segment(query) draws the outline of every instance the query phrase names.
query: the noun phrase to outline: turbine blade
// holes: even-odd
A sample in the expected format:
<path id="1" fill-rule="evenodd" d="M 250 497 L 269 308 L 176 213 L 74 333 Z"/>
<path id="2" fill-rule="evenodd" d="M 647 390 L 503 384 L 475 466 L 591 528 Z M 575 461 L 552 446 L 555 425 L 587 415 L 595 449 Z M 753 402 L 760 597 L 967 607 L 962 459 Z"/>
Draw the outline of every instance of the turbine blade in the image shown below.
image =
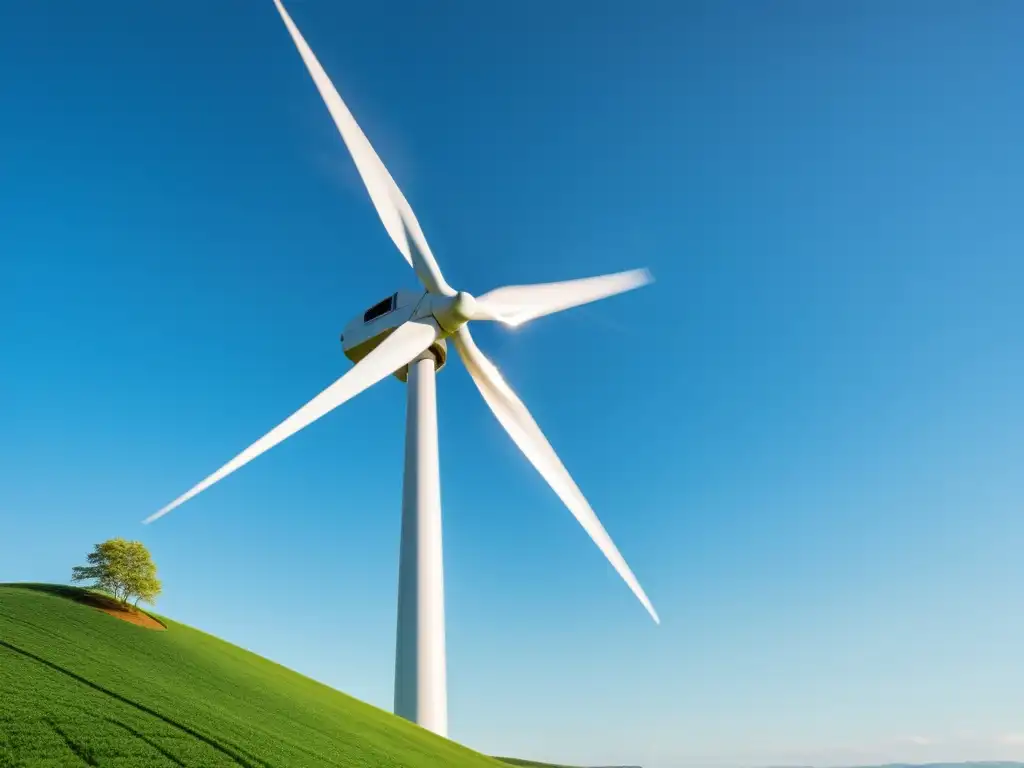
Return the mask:
<path id="1" fill-rule="evenodd" d="M 553 283 L 502 287 L 491 291 L 477 298 L 477 311 L 472 319 L 496 320 L 510 326 L 517 326 L 530 320 L 641 287 L 653 281 L 651 274 L 645 268 L 607 275 Z"/>
<path id="2" fill-rule="evenodd" d="M 393 332 L 353 368 L 301 408 L 222 467 L 188 491 L 143 521 L 146 525 L 169 512 L 353 397 L 407 364 L 430 346 L 437 339 L 438 329 L 433 323 L 419 322 L 406 322 Z"/>
<path id="3" fill-rule="evenodd" d="M 385 228 L 399 250 L 413 267 L 424 286 L 432 293 L 454 295 L 454 291 L 444 279 L 411 207 L 364 134 L 280 0 L 274 0 L 277 9 L 288 30 L 350 153 Z"/>
<path id="4" fill-rule="evenodd" d="M 661 623 L 657 613 L 631 570 L 585 498 L 525 406 L 502 377 L 496 368 L 484 355 L 475 344 L 467 326 L 462 326 L 452 337 L 459 354 L 486 403 L 514 441 L 575 517 L 657 623 Z"/>

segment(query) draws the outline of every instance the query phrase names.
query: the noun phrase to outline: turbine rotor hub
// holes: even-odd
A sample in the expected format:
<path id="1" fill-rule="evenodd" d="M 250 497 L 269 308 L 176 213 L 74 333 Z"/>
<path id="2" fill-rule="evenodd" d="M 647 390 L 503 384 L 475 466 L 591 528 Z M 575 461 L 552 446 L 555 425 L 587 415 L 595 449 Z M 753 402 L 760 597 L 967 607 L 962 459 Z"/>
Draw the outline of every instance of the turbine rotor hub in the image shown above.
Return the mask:
<path id="1" fill-rule="evenodd" d="M 431 312 L 441 328 L 449 334 L 454 333 L 460 327 L 473 318 L 476 313 L 477 305 L 475 298 L 467 292 L 459 291 L 453 296 L 431 295 Z"/>

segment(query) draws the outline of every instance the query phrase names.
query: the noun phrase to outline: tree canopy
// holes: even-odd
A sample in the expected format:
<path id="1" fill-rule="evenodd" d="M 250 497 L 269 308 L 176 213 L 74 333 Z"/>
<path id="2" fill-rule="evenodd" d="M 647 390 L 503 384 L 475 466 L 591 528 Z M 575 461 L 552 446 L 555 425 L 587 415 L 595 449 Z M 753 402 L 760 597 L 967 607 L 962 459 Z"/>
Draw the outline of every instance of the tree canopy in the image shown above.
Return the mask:
<path id="1" fill-rule="evenodd" d="M 149 551 L 141 542 L 115 538 L 95 545 L 93 551 L 86 557 L 90 565 L 73 567 L 72 582 L 94 581 L 92 586 L 110 594 L 124 605 L 132 598 L 137 606 L 139 599 L 152 604 L 161 591 L 161 583 L 156 574 L 156 568 Z"/>

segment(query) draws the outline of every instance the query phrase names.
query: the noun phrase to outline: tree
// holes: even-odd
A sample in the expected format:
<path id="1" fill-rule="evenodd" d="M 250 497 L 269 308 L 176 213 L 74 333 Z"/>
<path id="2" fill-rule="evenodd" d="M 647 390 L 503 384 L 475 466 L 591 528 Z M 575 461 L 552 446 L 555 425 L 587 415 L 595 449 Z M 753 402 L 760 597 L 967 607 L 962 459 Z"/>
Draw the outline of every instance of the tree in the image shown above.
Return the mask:
<path id="1" fill-rule="evenodd" d="M 73 567 L 72 582 L 93 580 L 92 586 L 110 594 L 125 606 L 132 597 L 136 606 L 140 599 L 152 604 L 161 591 L 161 583 L 156 574 L 156 567 L 147 548 L 141 542 L 115 538 L 96 545 L 87 558 L 90 565 Z"/>

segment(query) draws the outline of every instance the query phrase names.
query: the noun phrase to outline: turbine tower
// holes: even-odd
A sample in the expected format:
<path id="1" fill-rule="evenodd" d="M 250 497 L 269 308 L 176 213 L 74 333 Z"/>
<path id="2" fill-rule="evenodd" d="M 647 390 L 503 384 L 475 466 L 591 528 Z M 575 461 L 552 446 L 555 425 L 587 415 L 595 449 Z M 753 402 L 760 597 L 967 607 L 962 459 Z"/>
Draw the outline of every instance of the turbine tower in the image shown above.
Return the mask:
<path id="1" fill-rule="evenodd" d="M 394 713 L 447 737 L 447 697 L 440 490 L 435 374 L 447 361 L 447 340 L 451 340 L 482 397 L 506 431 L 571 512 L 655 620 L 660 621 L 643 589 L 524 404 L 475 344 L 467 324 L 472 320 L 496 321 L 511 326 L 640 287 L 652 279 L 645 269 L 563 282 L 498 288 L 478 297 L 453 289 L 445 280 L 409 204 L 354 119 L 280 0 L 273 0 L 348 149 L 387 232 L 426 289 L 422 292 L 399 291 L 354 318 L 342 332 L 342 347 L 355 366 L 300 409 L 207 478 L 145 520 L 149 524 L 390 374 L 407 383 L 407 414 L 400 553 Z"/>

